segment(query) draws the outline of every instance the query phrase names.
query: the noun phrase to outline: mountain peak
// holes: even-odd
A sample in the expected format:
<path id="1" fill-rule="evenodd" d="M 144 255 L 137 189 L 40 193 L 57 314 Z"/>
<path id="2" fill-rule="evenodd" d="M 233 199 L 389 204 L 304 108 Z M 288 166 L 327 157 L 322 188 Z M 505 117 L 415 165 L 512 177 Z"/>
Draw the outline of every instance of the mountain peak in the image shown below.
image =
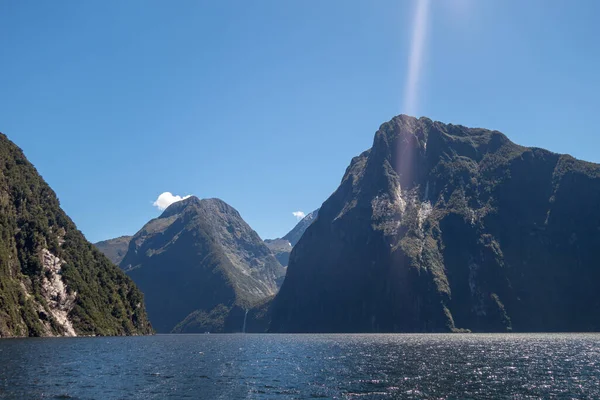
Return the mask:
<path id="1" fill-rule="evenodd" d="M 159 218 L 167 218 L 173 215 L 179 214 L 187 207 L 194 204 L 198 204 L 201 200 L 196 196 L 191 196 L 181 200 L 173 203 L 166 208 L 160 216 Z"/>
<path id="2" fill-rule="evenodd" d="M 429 135 L 442 136 L 447 139 L 468 138 L 473 138 L 480 142 L 486 142 L 496 137 L 501 137 L 503 142 L 509 142 L 508 138 L 499 131 L 480 128 L 472 128 L 461 125 L 457 125 L 438 121 L 434 121 L 426 117 L 415 118 L 407 115 L 401 114 L 382 124 L 376 133 L 375 140 L 382 135 L 388 140 L 393 140 L 400 136 L 412 135 L 423 140 L 427 141 Z"/>
<path id="3" fill-rule="evenodd" d="M 180 214 L 188 209 L 209 211 L 222 213 L 223 214 L 230 214 L 239 215 L 235 209 L 219 198 L 213 198 L 201 199 L 195 196 L 191 196 L 172 204 L 161 214 L 159 218 L 168 218 L 174 215 Z"/>

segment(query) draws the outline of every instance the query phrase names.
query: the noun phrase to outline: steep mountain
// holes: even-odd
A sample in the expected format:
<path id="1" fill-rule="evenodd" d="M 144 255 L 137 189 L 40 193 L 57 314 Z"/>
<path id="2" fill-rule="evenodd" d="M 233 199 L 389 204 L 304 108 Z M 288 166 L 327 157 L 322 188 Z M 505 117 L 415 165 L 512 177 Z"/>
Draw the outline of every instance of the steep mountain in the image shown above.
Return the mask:
<path id="1" fill-rule="evenodd" d="M 126 253 L 129 247 L 129 243 L 132 237 L 133 236 L 122 236 L 117 238 L 116 238 L 98 242 L 94 244 L 101 252 L 111 260 L 115 265 L 119 265 Z"/>
<path id="2" fill-rule="evenodd" d="M 316 218 L 318 215 L 319 208 L 304 217 L 295 227 L 282 238 L 272 239 L 266 239 L 265 243 L 273 253 L 282 266 L 287 267 L 289 261 L 289 257 L 292 249 L 305 231 Z"/>
<path id="3" fill-rule="evenodd" d="M 148 313 L 155 329 L 159 332 L 169 332 L 177 326 L 176 332 L 197 332 L 242 331 L 246 311 L 277 292 L 276 281 L 284 274 L 284 270 L 257 234 L 244 221 L 236 210 L 221 200 L 191 197 L 170 205 L 160 217 L 150 221 L 131 239 L 128 251 L 120 265 L 133 278 L 145 295 Z"/>
<path id="4" fill-rule="evenodd" d="M 401 115 L 382 125 L 376 133 L 372 148 L 352 160 L 339 187 L 320 209 L 319 217 L 306 231 L 292 252 L 286 278 L 274 302 L 271 329 L 277 332 L 422 332 L 445 331 L 599 331 L 600 320 L 600 166 L 544 150 L 516 145 L 500 132 L 446 124 Z"/>
<path id="5" fill-rule="evenodd" d="M 71 220 L 60 207 L 57 197 L 17 146 L 0 133 L 0 337 L 23 336 L 127 335 L 152 333 L 151 328 L 146 316 L 143 297 L 132 281 L 84 238 Z"/>

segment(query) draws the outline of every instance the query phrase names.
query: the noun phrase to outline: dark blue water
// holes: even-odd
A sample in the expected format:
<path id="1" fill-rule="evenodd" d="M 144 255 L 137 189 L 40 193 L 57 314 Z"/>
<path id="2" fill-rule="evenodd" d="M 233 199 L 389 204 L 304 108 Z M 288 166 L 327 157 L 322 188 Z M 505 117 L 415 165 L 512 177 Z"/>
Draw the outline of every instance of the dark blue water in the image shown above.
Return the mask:
<path id="1" fill-rule="evenodd" d="M 109 338 L 10 339 L 0 341 L 0 398 L 15 399 L 60 398 L 87 399 L 287 399 L 299 398 L 379 399 L 400 398 L 412 399 L 561 398 L 600 398 L 600 335 L 575 334 L 543 335 L 240 335 L 162 335 L 151 337 Z"/>

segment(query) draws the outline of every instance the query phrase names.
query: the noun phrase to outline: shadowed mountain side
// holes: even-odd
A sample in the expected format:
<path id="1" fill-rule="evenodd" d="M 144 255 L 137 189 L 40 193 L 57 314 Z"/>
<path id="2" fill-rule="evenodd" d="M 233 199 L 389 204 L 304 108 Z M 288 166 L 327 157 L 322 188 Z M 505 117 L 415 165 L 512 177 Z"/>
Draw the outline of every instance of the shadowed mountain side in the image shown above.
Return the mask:
<path id="1" fill-rule="evenodd" d="M 336 191 L 321 207 L 318 219 L 309 227 L 292 251 L 286 279 L 273 304 L 272 330 L 278 332 L 437 332 L 466 330 L 479 331 L 600 331 L 600 297 L 597 290 L 600 274 L 600 166 L 540 149 L 517 146 L 500 132 L 469 128 L 401 115 L 382 125 L 375 135 L 372 148 L 353 159 Z"/>

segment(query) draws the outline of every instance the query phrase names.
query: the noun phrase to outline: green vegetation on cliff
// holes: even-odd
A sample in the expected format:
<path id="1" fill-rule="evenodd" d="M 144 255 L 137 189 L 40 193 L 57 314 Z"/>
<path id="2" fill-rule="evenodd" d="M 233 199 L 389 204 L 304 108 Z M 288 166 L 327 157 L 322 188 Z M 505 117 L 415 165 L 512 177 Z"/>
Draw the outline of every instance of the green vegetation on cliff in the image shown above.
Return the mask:
<path id="1" fill-rule="evenodd" d="M 18 147 L 0 133 L 0 336 L 105 335 L 146 334 L 152 331 L 145 312 L 143 296 L 130 279 L 91 244 L 87 241 L 68 216 L 64 213 L 54 192 L 43 180 Z"/>

